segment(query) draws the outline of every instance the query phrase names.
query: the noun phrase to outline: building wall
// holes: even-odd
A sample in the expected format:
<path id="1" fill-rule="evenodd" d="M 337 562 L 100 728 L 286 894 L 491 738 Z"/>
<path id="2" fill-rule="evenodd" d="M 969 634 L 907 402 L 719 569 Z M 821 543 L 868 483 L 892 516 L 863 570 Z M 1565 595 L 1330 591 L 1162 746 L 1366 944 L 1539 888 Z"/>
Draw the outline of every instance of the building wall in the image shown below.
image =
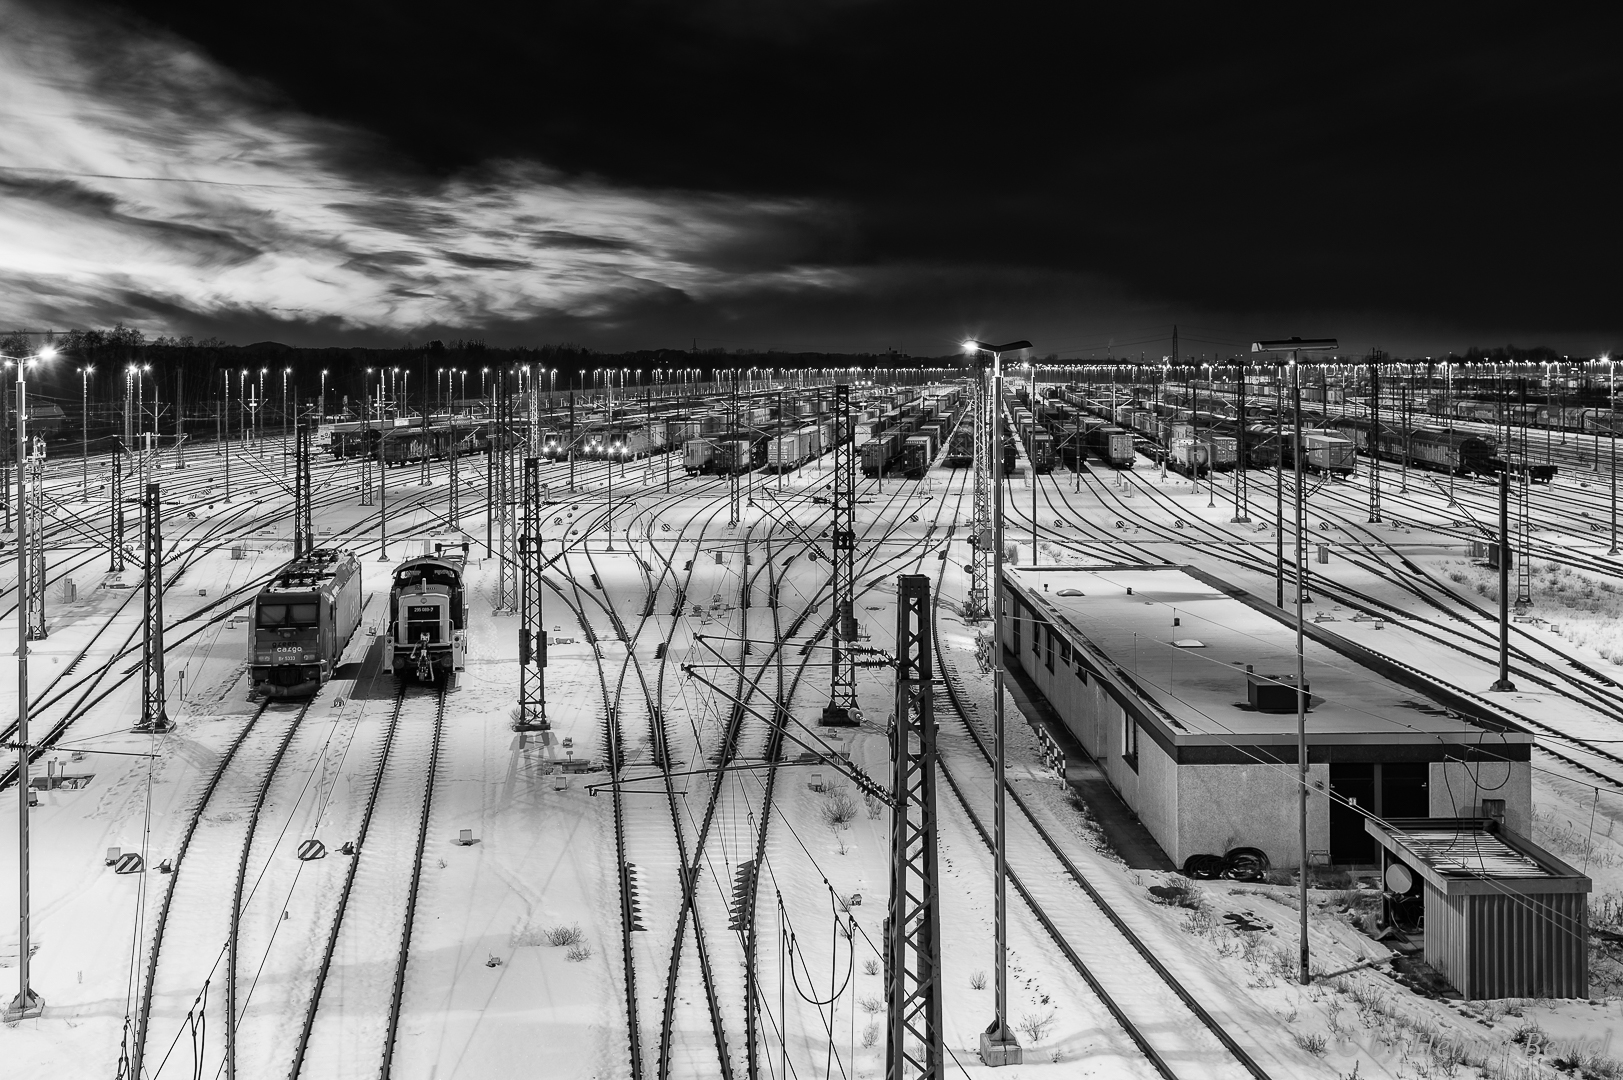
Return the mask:
<path id="1" fill-rule="evenodd" d="M 1234 847 L 1259 847 L 1274 866 L 1294 867 L 1298 864 L 1300 843 L 1297 774 L 1295 765 L 1182 765 L 1177 772 L 1179 816 L 1177 851 L 1168 846 L 1168 853 L 1178 864 L 1195 854 L 1222 854 Z M 1312 789 L 1308 804 L 1308 851 L 1329 852 L 1329 806 L 1324 794 L 1329 775 L 1328 764 L 1313 764 L 1310 755 L 1309 776 Z"/>
<path id="2" fill-rule="evenodd" d="M 1446 896 L 1429 884 L 1425 885 L 1425 960 L 1439 971 L 1468 999 L 1515 997 L 1588 997 L 1586 894 L 1579 892 L 1557 893 L 1524 893 L 1509 883 L 1501 893 Z"/>
<path id="3" fill-rule="evenodd" d="M 1272 864 L 1294 867 L 1298 859 L 1298 816 L 1294 765 L 1180 765 L 1144 732 L 1139 731 L 1136 767 L 1127 760 L 1126 712 L 1094 677 L 1078 678 L 1078 664 L 1058 638 L 1049 649 L 1050 627 L 1012 595 L 1004 621 L 1005 662 L 1017 666 L 1031 678 L 1061 719 L 1172 860 L 1180 864 L 1193 854 L 1220 854 L 1237 845 L 1265 850 Z M 1432 817 L 1475 816 L 1483 799 L 1505 799 L 1505 826 L 1525 836 L 1532 832 L 1531 771 L 1529 762 L 1431 762 L 1428 789 Z M 1329 766 L 1310 762 L 1309 773 L 1313 787 L 1308 806 L 1308 848 L 1326 862 L 1330 845 Z M 1010 616 L 1020 619 L 1018 643 Z M 1031 648 L 1036 633 L 1039 648 Z"/>
<path id="4" fill-rule="evenodd" d="M 1483 799 L 1502 799 L 1505 803 L 1505 827 L 1525 837 L 1532 834 L 1531 762 L 1434 762 L 1429 765 L 1428 791 L 1430 816 L 1446 818 L 1478 816 Z"/>

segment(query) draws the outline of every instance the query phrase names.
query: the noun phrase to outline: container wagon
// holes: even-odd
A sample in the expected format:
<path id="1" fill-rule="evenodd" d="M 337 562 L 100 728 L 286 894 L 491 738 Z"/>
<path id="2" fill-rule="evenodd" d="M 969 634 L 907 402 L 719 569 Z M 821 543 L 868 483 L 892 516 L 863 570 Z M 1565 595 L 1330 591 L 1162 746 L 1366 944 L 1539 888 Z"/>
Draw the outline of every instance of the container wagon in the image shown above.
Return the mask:
<path id="1" fill-rule="evenodd" d="M 1131 468 L 1135 464 L 1136 456 L 1131 433 L 1113 425 L 1104 425 L 1092 429 L 1085 434 L 1085 445 L 1096 458 L 1115 468 Z"/>

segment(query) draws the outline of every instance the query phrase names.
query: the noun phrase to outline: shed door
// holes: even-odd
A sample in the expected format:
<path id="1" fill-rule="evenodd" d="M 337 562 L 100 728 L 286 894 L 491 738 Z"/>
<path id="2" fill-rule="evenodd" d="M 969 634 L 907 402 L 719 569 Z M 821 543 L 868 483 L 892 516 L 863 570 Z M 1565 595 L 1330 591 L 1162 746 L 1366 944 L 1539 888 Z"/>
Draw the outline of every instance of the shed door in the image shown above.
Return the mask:
<path id="1" fill-rule="evenodd" d="M 1371 763 L 1333 763 L 1329 765 L 1331 788 L 1335 796 L 1330 805 L 1330 860 L 1335 865 L 1370 864 L 1376 860 L 1376 841 L 1365 831 L 1363 815 L 1346 803 L 1355 802 L 1357 807 L 1369 813 L 1375 813 L 1375 765 Z"/>

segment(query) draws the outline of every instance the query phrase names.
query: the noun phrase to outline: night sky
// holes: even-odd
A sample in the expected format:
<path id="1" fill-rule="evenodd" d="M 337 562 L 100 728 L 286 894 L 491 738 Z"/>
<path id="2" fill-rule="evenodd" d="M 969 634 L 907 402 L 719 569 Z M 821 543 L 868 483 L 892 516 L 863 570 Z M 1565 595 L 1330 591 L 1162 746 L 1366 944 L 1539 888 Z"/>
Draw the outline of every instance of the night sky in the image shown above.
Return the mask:
<path id="1" fill-rule="evenodd" d="M 293 0 L 264 8 L 155 1 L 112 5 L 0 1 L 0 329 L 134 325 L 148 333 L 311 345 L 387 345 L 476 337 L 502 344 L 948 353 L 963 335 L 1032 339 L 1038 355 L 1166 354 L 1175 322 L 1186 355 L 1235 353 L 1256 336 L 1339 336 L 1346 348 L 1417 356 L 1512 342 L 1586 356 L 1623 344 L 1618 167 L 1622 122 L 1615 28 L 1541 8 L 1481 5 L 1438 13 L 1349 7 L 1344 21 L 1294 22 L 1302 8 L 1273 8 L 1239 20 L 1206 6 L 843 2 L 404 4 Z"/>

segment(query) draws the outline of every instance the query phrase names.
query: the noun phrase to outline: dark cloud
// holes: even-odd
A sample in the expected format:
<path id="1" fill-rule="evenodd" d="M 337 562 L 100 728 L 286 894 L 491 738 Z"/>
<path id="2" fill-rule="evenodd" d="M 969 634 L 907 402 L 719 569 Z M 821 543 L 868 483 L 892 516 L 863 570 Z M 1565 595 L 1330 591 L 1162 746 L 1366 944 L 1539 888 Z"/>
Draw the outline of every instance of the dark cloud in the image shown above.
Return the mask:
<path id="1" fill-rule="evenodd" d="M 240 11 L 167 0 L 132 0 L 114 9 L 84 8 L 92 88 L 106 100 L 195 98 L 196 110 L 156 111 L 144 138 L 161 146 L 195 139 L 194 130 L 253 131 L 219 159 L 285 163 L 310 194 L 243 197 L 264 216 L 235 232 L 230 211 L 174 205 L 146 216 L 98 188 L 0 197 L 56 201 L 57 213 L 106 218 L 200 262 L 297 254 L 304 280 L 328 281 L 347 319 L 386 334 L 466 316 L 484 336 L 562 333 L 597 345 L 659 345 L 718 335 L 746 344 L 932 342 L 972 323 L 1078 348 L 1141 337 L 1133 327 L 1202 324 L 1217 345 L 1266 331 L 1325 333 L 1417 353 L 1512 337 L 1610 344 L 1619 336 L 1615 118 L 1622 110 L 1610 34 L 1564 11 L 1501 5 L 1288 17 L 1228 8 L 1054 5 L 1036 10 L 928 3 L 575 2 L 432 5 L 293 0 L 243 34 Z M 176 304 L 204 313 L 300 310 L 316 326 L 331 312 L 263 257 L 264 278 L 238 274 L 215 306 L 176 283 Z M 152 60 L 179 41 L 203 51 L 170 65 Z M 156 24 L 174 32 L 170 44 L 131 46 Z"/>
<path id="2" fill-rule="evenodd" d="M 456 252 L 444 252 L 445 257 L 458 266 L 471 269 L 526 270 L 532 265 L 523 260 L 468 254 Z"/>

